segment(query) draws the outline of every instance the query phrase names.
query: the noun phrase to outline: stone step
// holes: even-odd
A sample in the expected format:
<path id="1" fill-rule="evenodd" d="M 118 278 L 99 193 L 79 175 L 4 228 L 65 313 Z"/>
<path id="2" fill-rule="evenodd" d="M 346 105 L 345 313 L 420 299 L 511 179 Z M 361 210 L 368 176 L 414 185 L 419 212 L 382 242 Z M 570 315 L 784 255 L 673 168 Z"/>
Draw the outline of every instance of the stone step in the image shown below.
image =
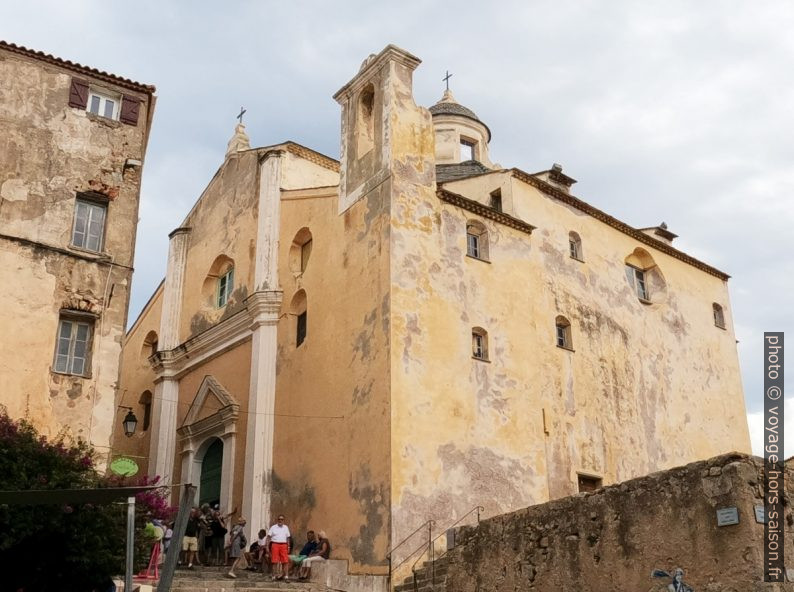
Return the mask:
<path id="1" fill-rule="evenodd" d="M 413 580 L 409 578 L 404 583 L 396 585 L 394 588 L 394 592 L 413 592 L 415 584 Z M 431 580 L 428 578 L 417 578 L 416 583 L 416 587 L 420 590 L 423 588 L 431 588 Z M 436 587 L 443 587 L 446 581 L 446 576 L 441 577 L 437 576 L 433 582 Z"/>
<path id="2" fill-rule="evenodd" d="M 407 576 L 400 585 L 414 582 L 415 579 L 418 582 L 429 581 L 432 577 L 437 581 L 445 578 L 448 572 L 448 568 L 444 567 L 437 567 L 434 572 L 431 570 L 427 570 L 423 569 L 416 572 L 415 576 Z"/>

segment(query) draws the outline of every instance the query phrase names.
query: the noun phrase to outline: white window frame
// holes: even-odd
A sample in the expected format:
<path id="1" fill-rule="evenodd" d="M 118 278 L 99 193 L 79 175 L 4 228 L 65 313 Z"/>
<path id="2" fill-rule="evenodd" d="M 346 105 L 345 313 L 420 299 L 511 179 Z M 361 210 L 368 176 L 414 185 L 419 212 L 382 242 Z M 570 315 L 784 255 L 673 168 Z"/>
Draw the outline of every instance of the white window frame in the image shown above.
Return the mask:
<path id="1" fill-rule="evenodd" d="M 466 252 L 467 256 L 483 261 L 489 262 L 489 234 L 487 228 L 476 220 L 467 222 L 466 229 Z"/>
<path id="2" fill-rule="evenodd" d="M 650 296 L 647 281 L 646 271 L 628 264 L 626 264 L 626 276 L 636 295 L 642 302 L 650 302 Z"/>
<path id="3" fill-rule="evenodd" d="M 476 330 L 472 330 L 472 358 L 479 360 L 488 361 L 488 348 L 487 335 L 484 331 Z"/>
<path id="4" fill-rule="evenodd" d="M 90 87 L 86 107 L 86 111 L 100 117 L 113 120 L 119 120 L 122 99 L 121 95 Z M 107 105 L 109 101 L 114 102 L 109 115 L 107 113 Z M 97 107 L 96 111 L 92 108 L 96 100 Z"/>
<path id="5" fill-rule="evenodd" d="M 83 198 L 78 196 L 75 201 L 75 206 L 71 240 L 71 245 L 80 249 L 99 253 L 103 251 L 108 208 L 107 204 L 102 202 Z M 101 233 L 91 232 L 92 224 L 96 224 L 96 218 L 100 212 L 102 213 L 101 226 Z M 78 231 L 83 214 L 85 218 L 83 230 Z M 82 235 L 82 239 L 78 239 L 78 235 Z M 91 242 L 95 239 L 95 243 Z"/>
<path id="6" fill-rule="evenodd" d="M 89 376 L 92 351 L 93 319 L 74 317 L 67 315 L 60 315 L 53 364 L 53 371 L 57 373 L 81 376 Z M 84 339 L 79 338 L 80 329 L 84 329 Z M 82 355 L 79 355 L 81 343 L 82 345 Z M 68 329 L 68 335 L 64 334 Z"/>
<path id="7" fill-rule="evenodd" d="M 231 267 L 218 278 L 217 287 L 216 302 L 217 308 L 222 308 L 227 304 L 233 290 L 234 278 L 234 267 Z"/>
<path id="8" fill-rule="evenodd" d="M 481 259 L 480 252 L 480 235 L 475 234 L 467 232 L 467 254 L 474 258 Z"/>
<path id="9" fill-rule="evenodd" d="M 573 349 L 571 327 L 570 323 L 566 320 L 565 323 L 558 321 L 555 324 L 556 345 L 561 348 L 571 350 Z"/>
<path id="10" fill-rule="evenodd" d="M 583 256 L 582 242 L 580 237 L 574 233 L 569 233 L 569 253 L 571 258 L 576 260 L 582 262 L 584 261 Z"/>

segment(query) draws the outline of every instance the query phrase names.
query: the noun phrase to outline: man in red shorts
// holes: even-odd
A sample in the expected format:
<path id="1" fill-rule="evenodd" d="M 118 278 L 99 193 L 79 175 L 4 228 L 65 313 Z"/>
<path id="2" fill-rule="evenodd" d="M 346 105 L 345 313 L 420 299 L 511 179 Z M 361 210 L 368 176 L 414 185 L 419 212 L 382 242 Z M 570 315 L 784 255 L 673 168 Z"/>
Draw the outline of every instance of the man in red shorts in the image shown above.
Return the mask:
<path id="1" fill-rule="evenodd" d="M 276 524 L 272 525 L 268 531 L 266 544 L 270 544 L 271 561 L 274 567 L 273 572 L 273 580 L 289 580 L 289 557 L 288 557 L 291 538 L 289 529 L 286 525 L 284 516 L 279 514 Z"/>

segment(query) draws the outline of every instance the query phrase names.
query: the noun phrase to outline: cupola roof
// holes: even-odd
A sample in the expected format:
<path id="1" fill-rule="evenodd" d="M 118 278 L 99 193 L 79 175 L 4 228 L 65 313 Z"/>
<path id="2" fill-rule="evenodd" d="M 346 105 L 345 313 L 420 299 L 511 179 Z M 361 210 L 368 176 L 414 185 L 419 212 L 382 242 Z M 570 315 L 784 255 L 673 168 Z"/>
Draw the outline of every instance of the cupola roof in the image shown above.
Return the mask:
<path id="1" fill-rule="evenodd" d="M 448 115 L 465 117 L 479 123 L 485 127 L 488 133 L 488 140 L 490 143 L 491 135 L 490 128 L 470 109 L 458 103 L 455 99 L 450 90 L 447 89 L 439 102 L 429 108 L 430 111 L 433 116 Z"/>

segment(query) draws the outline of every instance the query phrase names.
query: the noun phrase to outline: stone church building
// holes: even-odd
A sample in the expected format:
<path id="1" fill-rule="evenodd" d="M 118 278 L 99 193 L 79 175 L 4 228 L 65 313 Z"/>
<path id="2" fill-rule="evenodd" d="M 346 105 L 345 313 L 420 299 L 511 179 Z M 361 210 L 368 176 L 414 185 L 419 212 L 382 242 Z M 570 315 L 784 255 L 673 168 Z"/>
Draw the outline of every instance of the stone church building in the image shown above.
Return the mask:
<path id="1" fill-rule="evenodd" d="M 137 436 L 116 438 L 115 453 L 141 456 L 145 470 L 169 483 L 195 483 L 200 502 L 219 502 L 224 510 L 238 507 L 253 534 L 281 512 L 300 539 L 306 527 L 328 531 L 336 558 L 349 558 L 353 572 L 385 573 L 389 549 L 429 518 L 441 529 L 479 504 L 489 516 L 734 450 L 750 451 L 726 274 L 676 249 L 666 225 L 635 229 L 572 194 L 573 179 L 557 165 L 536 173 L 493 165 L 489 156 L 490 128 L 448 92 L 430 109 L 415 105 L 411 77 L 420 60 L 392 45 L 363 63 L 358 73 L 334 95 L 342 111 L 340 161 L 291 142 L 253 149 L 239 124 L 224 161 L 182 224 L 171 233 L 166 277 L 125 337 L 120 404 L 133 407 L 141 420 Z"/>

